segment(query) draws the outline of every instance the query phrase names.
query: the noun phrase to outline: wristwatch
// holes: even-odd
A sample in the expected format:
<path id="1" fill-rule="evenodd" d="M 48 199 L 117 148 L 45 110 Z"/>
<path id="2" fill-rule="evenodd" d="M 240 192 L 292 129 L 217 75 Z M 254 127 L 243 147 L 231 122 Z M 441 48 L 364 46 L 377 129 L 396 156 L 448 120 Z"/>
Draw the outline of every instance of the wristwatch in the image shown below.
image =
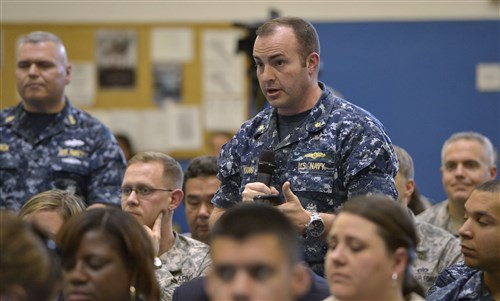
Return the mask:
<path id="1" fill-rule="evenodd" d="M 311 216 L 309 222 L 306 224 L 305 231 L 306 238 L 319 238 L 324 233 L 325 227 L 323 220 L 318 212 L 314 211 L 309 211 L 311 212 Z"/>

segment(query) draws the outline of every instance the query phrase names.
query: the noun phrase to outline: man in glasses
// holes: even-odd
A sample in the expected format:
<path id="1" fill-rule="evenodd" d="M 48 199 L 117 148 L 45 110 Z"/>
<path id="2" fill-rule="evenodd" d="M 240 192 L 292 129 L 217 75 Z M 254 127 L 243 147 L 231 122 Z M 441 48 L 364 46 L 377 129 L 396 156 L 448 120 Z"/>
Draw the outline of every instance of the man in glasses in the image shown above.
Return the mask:
<path id="1" fill-rule="evenodd" d="M 137 154 L 130 159 L 125 173 L 121 189 L 121 201 L 122 209 L 131 214 L 144 225 L 151 236 L 162 264 L 156 271 L 162 292 L 162 300 L 170 300 L 175 287 L 186 281 L 204 274 L 210 262 L 208 245 L 190 238 L 181 235 L 173 231 L 172 224 L 173 211 L 181 204 L 183 197 L 182 185 L 183 181 L 183 174 L 180 164 L 171 157 L 163 153 L 151 152 L 143 152 Z"/>
<path id="2" fill-rule="evenodd" d="M 265 204 L 251 203 L 243 203 L 228 209 L 212 227 L 209 241 L 211 248 L 212 266 L 205 279 L 200 277 L 183 285 L 176 290 L 173 300 L 278 300 L 282 301 L 293 300 L 303 300 L 312 301 L 325 299 L 329 294 L 328 285 L 324 279 L 316 275 L 302 260 L 301 248 L 296 230 L 291 221 L 277 209 Z"/>

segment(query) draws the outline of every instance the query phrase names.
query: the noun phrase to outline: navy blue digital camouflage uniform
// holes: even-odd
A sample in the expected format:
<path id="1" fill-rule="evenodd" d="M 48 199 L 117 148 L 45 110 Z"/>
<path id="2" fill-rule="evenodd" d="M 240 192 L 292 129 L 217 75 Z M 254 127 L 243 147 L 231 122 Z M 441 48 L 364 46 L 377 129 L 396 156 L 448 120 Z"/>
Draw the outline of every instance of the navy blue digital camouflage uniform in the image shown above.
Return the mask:
<path id="1" fill-rule="evenodd" d="M 483 280 L 483 272 L 479 270 L 473 269 L 465 265 L 464 262 L 460 262 L 445 269 L 440 273 L 434 285 L 429 290 L 426 300 L 431 301 L 453 301 L 457 300 L 464 301 L 494 301 Z"/>
<path id="2" fill-rule="evenodd" d="M 57 114 L 54 121 L 36 137 L 31 137 L 29 129 L 26 125 L 26 114 L 22 104 L 0 111 L 0 207 L 18 211 L 29 198 L 38 193 L 52 189 L 66 190 L 81 196 L 88 205 L 96 203 L 109 203 L 119 205 L 121 201 L 120 187 L 125 167 L 125 161 L 122 153 L 114 137 L 107 127 L 90 115 L 74 107 L 66 99 L 66 104 L 63 110 Z"/>
<path id="3" fill-rule="evenodd" d="M 314 204 L 318 212 L 333 213 L 351 196 L 373 193 L 385 194 L 397 200 L 397 192 L 393 180 L 398 166 L 390 140 L 380 122 L 367 111 L 335 96 L 324 84 L 318 83 L 323 91 L 319 100 L 306 118 L 302 126 L 280 142 L 278 137 L 276 109 L 270 107 L 258 113 L 255 117 L 244 123 L 233 139 L 222 148 L 218 161 L 218 177 L 221 181 L 221 186 L 212 201 L 216 207 L 227 209 L 242 200 L 242 193 L 247 183 L 256 182 L 259 153 L 263 150 L 268 149 L 275 151 L 276 167 L 270 184 L 280 191 L 285 181 L 290 181 L 292 190 L 298 197 L 303 207 L 307 208 L 309 204 Z M 323 276 L 323 265 L 327 247 L 324 239 L 308 239 L 303 242 L 305 259 L 316 273 Z"/>

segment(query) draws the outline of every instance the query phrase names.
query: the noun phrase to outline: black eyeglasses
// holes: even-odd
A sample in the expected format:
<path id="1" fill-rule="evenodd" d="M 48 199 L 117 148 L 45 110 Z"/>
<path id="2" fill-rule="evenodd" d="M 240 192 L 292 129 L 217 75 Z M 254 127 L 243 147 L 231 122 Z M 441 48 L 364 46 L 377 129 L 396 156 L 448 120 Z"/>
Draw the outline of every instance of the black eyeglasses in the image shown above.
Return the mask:
<path id="1" fill-rule="evenodd" d="M 154 192 L 159 191 L 166 191 L 170 192 L 174 191 L 171 189 L 167 189 L 153 188 L 145 186 L 140 186 L 135 188 L 126 186 L 125 187 L 121 187 L 121 194 L 123 197 L 127 197 L 134 191 L 138 196 L 142 197 L 146 197 L 152 195 Z"/>
<path id="2" fill-rule="evenodd" d="M 239 269 L 243 269 L 247 273 L 254 279 L 260 282 L 265 281 L 271 277 L 275 272 L 274 268 L 265 264 L 257 263 L 255 264 L 250 264 L 238 266 L 234 265 L 224 264 L 213 264 L 214 269 L 215 273 L 219 278 L 225 282 L 229 282 L 233 280 L 236 274 Z"/>

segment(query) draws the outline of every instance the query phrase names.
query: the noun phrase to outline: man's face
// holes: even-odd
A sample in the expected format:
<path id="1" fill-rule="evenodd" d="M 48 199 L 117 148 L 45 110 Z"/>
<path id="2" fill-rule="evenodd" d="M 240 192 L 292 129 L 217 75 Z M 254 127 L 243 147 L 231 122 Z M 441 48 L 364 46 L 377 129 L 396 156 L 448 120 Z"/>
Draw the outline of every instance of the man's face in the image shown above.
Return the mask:
<path id="1" fill-rule="evenodd" d="M 290 300 L 296 297 L 293 287 L 294 283 L 294 270 L 278 239 L 274 236 L 269 234 L 253 235 L 242 242 L 229 237 L 218 237 L 213 240 L 211 246 L 212 268 L 207 277 L 206 289 L 210 300 Z"/>
<path id="2" fill-rule="evenodd" d="M 213 204 L 210 202 L 220 186 L 220 182 L 216 176 L 210 176 L 206 177 L 197 177 L 188 179 L 185 184 L 185 211 L 188 225 L 190 229 L 192 238 L 196 239 L 205 243 L 208 243 L 209 229 L 208 224 L 208 220 L 213 209 Z"/>
<path id="3" fill-rule="evenodd" d="M 459 230 L 464 260 L 468 266 L 485 271 L 500 272 L 500 193 L 496 192 L 475 191 L 470 196 L 465 205 L 466 220 L 463 225 Z"/>
<path id="4" fill-rule="evenodd" d="M 50 108 L 63 103 L 64 99 L 64 88 L 70 81 L 70 74 L 71 68 L 65 61 L 65 54 L 61 47 L 52 42 L 23 43 L 18 50 L 16 72 L 17 90 L 22 99 L 27 110 L 35 112 L 39 111 L 39 108 Z"/>
<path id="5" fill-rule="evenodd" d="M 122 200 L 121 205 L 123 210 L 131 214 L 143 224 L 152 228 L 156 219 L 162 211 L 166 212 L 172 200 L 172 191 L 155 190 L 149 195 L 144 197 L 137 194 L 137 191 L 133 191 L 127 196 L 122 194 Z M 128 166 L 125 172 L 122 184 L 122 188 L 127 187 L 135 189 L 145 188 L 158 189 L 173 189 L 163 175 L 163 165 L 159 162 L 137 162 Z"/>
<path id="6" fill-rule="evenodd" d="M 302 112 L 301 104 L 305 102 L 307 93 L 311 88 L 312 81 L 308 69 L 299 53 L 298 42 L 292 29 L 288 27 L 278 27 L 275 32 L 267 36 L 257 37 L 254 45 L 253 54 L 256 66 L 257 75 L 261 89 L 266 98 L 273 107 L 277 108 L 279 113 L 285 115 L 292 115 Z"/>
<path id="7" fill-rule="evenodd" d="M 461 139 L 449 144 L 445 149 L 441 168 L 442 178 L 442 182 L 446 193 L 450 201 L 463 205 L 468 198 L 475 187 L 495 177 L 495 167 L 491 166 L 481 145 L 478 141 Z"/>

